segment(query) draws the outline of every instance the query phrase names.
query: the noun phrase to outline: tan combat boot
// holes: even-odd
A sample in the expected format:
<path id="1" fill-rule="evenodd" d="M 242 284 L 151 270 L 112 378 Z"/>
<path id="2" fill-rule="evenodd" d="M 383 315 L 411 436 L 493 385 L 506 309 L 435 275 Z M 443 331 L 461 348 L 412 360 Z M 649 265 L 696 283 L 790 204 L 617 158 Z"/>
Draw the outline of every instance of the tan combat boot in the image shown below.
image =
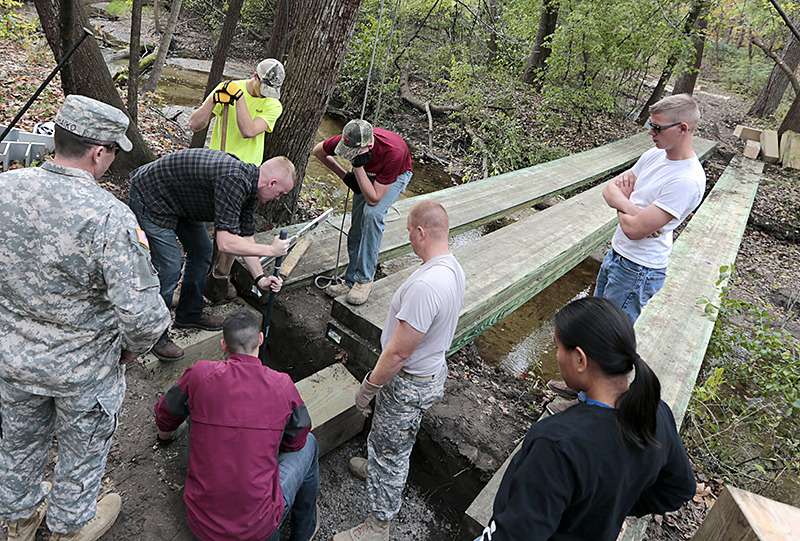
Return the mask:
<path id="1" fill-rule="evenodd" d="M 67 533 L 53 533 L 49 541 L 96 541 L 106 533 L 114 523 L 120 511 L 121 505 L 121 499 L 118 494 L 110 493 L 101 499 L 98 503 L 95 517 L 78 530 Z"/>
<path id="2" fill-rule="evenodd" d="M 357 478 L 363 481 L 367 480 L 366 479 L 367 471 L 367 460 L 361 457 L 352 457 L 349 462 L 349 471 Z"/>
<path id="3" fill-rule="evenodd" d="M 332 541 L 389 541 L 389 530 L 391 521 L 383 521 L 376 519 L 371 513 L 365 522 L 349 530 L 337 534 L 333 536 Z"/>
<path id="4" fill-rule="evenodd" d="M 27 518 L 8 522 L 8 541 L 34 541 L 36 532 L 39 526 L 42 522 L 46 514 L 47 503 L 44 499 L 39 505 L 31 516 Z M 49 493 L 51 486 L 50 482 L 44 482 Z"/>
<path id="5" fill-rule="evenodd" d="M 346 283 L 338 283 L 329 285 L 325 290 L 326 295 L 330 297 L 334 298 L 350 293 L 351 289 Z"/>
<path id="6" fill-rule="evenodd" d="M 366 302 L 373 286 L 373 281 L 365 283 L 356 282 L 346 298 L 346 302 L 352 305 L 360 305 Z"/>

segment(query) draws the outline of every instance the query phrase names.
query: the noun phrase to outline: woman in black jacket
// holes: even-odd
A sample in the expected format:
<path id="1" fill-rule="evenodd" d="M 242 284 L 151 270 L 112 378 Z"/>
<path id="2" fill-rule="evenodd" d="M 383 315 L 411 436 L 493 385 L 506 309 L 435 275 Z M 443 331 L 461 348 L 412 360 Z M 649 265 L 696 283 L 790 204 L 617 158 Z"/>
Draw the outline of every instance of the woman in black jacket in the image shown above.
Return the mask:
<path id="1" fill-rule="evenodd" d="M 579 403 L 533 425 L 502 479 L 494 504 L 492 519 L 479 541 L 595 540 L 616 540 L 626 515 L 638 516 L 675 510 L 695 494 L 696 483 L 688 457 L 680 440 L 670 408 L 660 398 L 660 384 L 658 378 L 636 352 L 636 339 L 630 319 L 613 302 L 597 297 L 587 297 L 568 304 L 555 315 L 555 338 L 559 368 L 567 386 L 580 392 Z M 630 373 L 635 370 L 635 377 L 629 382 Z"/>

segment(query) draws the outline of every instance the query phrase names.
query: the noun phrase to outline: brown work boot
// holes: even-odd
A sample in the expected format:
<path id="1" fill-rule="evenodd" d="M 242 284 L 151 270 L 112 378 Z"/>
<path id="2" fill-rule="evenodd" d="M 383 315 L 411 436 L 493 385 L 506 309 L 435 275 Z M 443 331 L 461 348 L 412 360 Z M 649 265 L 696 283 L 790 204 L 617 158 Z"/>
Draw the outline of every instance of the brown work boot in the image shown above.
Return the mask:
<path id="1" fill-rule="evenodd" d="M 351 289 L 346 283 L 340 283 L 338 284 L 332 284 L 328 286 L 325 290 L 326 295 L 334 298 L 350 293 Z"/>
<path id="2" fill-rule="evenodd" d="M 347 303 L 354 305 L 360 305 L 366 303 L 374 283 L 371 281 L 366 283 L 362 283 L 356 282 L 348 295 L 346 299 Z"/>
<path id="3" fill-rule="evenodd" d="M 383 521 L 376 519 L 371 513 L 364 523 L 344 532 L 339 533 L 333 536 L 332 541 L 389 541 L 389 530 L 391 521 Z"/>
<path id="4" fill-rule="evenodd" d="M 366 479 L 367 471 L 367 460 L 361 457 L 352 457 L 349 462 L 349 470 L 354 476 L 363 481 L 367 480 Z"/>
<path id="5" fill-rule="evenodd" d="M 184 322 L 175 321 L 174 326 L 180 328 L 197 328 L 209 331 L 218 331 L 222 329 L 224 320 L 224 317 L 203 314 L 200 318 L 192 321 Z"/>
<path id="6" fill-rule="evenodd" d="M 569 399 L 574 399 L 578 397 L 579 392 L 568 387 L 566 383 L 562 380 L 554 380 L 547 381 L 546 387 L 555 393 L 559 396 Z"/>
<path id="7" fill-rule="evenodd" d="M 106 533 L 114 523 L 120 511 L 121 505 L 121 499 L 118 494 L 110 493 L 101 499 L 97 504 L 96 516 L 78 530 L 67 533 L 53 533 L 49 541 L 96 541 Z"/>
<path id="8" fill-rule="evenodd" d="M 31 516 L 25 519 L 21 519 L 14 521 L 8 521 L 8 541 L 34 541 L 38 527 L 42 522 L 46 514 L 47 504 L 45 499 L 39 505 Z M 52 483 L 44 482 L 49 493 Z"/>
<path id="9" fill-rule="evenodd" d="M 167 334 L 164 334 L 155 345 L 151 349 L 152 353 L 162 362 L 173 362 L 182 360 L 185 356 L 185 352 L 176 344 L 171 339 Z"/>
<path id="10" fill-rule="evenodd" d="M 206 279 L 204 291 L 204 297 L 211 302 L 221 302 L 227 298 L 229 287 L 229 281 L 227 276 L 225 276 L 220 278 L 214 277 L 213 273 L 209 273 Z"/>

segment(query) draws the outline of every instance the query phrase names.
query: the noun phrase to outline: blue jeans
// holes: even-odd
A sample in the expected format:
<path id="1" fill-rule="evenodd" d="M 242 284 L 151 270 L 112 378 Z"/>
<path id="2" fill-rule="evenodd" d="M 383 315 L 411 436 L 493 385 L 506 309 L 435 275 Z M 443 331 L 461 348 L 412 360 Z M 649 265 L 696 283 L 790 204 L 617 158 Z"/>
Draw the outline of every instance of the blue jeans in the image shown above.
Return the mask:
<path id="1" fill-rule="evenodd" d="M 347 242 L 349 261 L 344 277 L 346 283 L 351 287 L 357 282 L 362 283 L 372 282 L 374 276 L 385 227 L 385 218 L 389 209 L 404 191 L 412 175 L 412 171 L 406 171 L 400 175 L 376 205 L 368 205 L 362 194 L 354 194 L 351 221 Z"/>
<path id="2" fill-rule="evenodd" d="M 318 488 L 318 445 L 314 436 L 308 433 L 306 445 L 300 450 L 295 452 L 279 452 L 278 457 L 280 484 L 285 504 L 285 509 L 282 519 L 275 532 L 266 541 L 279 541 L 281 526 L 291 511 L 291 541 L 308 541 L 315 531 L 317 518 L 316 507 Z"/>
<path id="3" fill-rule="evenodd" d="M 145 231 L 149 242 L 152 262 L 158 273 L 160 282 L 160 293 L 168 308 L 172 308 L 172 298 L 181 275 L 181 254 L 178 240 L 180 240 L 186 256 L 181 291 L 176 311 L 176 322 L 190 322 L 202 318 L 204 305 L 203 294 L 207 275 L 211 266 L 213 247 L 203 222 L 180 219 L 175 230 L 156 225 L 145 216 L 142 199 L 137 187 L 133 184 L 130 189 L 129 206 L 136 216 L 140 226 Z"/>
<path id="4" fill-rule="evenodd" d="M 666 268 L 656 269 L 643 266 L 633 262 L 616 253 L 612 248 L 605 257 L 598 275 L 594 295 L 609 299 L 622 308 L 634 323 L 651 297 L 660 290 L 664 283 L 666 276 Z"/>

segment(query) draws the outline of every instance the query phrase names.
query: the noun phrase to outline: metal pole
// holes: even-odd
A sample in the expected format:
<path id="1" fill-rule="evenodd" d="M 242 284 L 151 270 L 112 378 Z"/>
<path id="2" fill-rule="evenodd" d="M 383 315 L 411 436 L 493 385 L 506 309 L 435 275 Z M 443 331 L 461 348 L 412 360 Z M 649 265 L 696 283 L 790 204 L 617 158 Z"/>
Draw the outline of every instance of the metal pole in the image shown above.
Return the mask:
<path id="1" fill-rule="evenodd" d="M 271 322 L 275 293 L 274 291 L 270 290 L 270 295 L 268 303 L 267 311 L 265 316 L 263 330 L 264 338 L 259 351 L 259 357 L 263 363 L 265 361 L 266 347 Z M 279 274 L 283 259 L 283 256 L 279 257 L 276 257 L 273 275 L 277 277 Z M 286 239 L 288 233 L 286 229 L 281 229 L 280 234 L 280 239 Z"/>
<path id="2" fill-rule="evenodd" d="M 0 137 L 0 142 L 3 141 L 8 134 L 37 98 L 44 89 L 59 71 L 81 43 L 90 35 L 94 37 L 93 33 L 88 29 L 84 27 L 83 29 L 85 33 L 71 48 L 62 58 L 58 64 L 50 74 L 43 82 L 24 106 L 6 128 Z"/>

